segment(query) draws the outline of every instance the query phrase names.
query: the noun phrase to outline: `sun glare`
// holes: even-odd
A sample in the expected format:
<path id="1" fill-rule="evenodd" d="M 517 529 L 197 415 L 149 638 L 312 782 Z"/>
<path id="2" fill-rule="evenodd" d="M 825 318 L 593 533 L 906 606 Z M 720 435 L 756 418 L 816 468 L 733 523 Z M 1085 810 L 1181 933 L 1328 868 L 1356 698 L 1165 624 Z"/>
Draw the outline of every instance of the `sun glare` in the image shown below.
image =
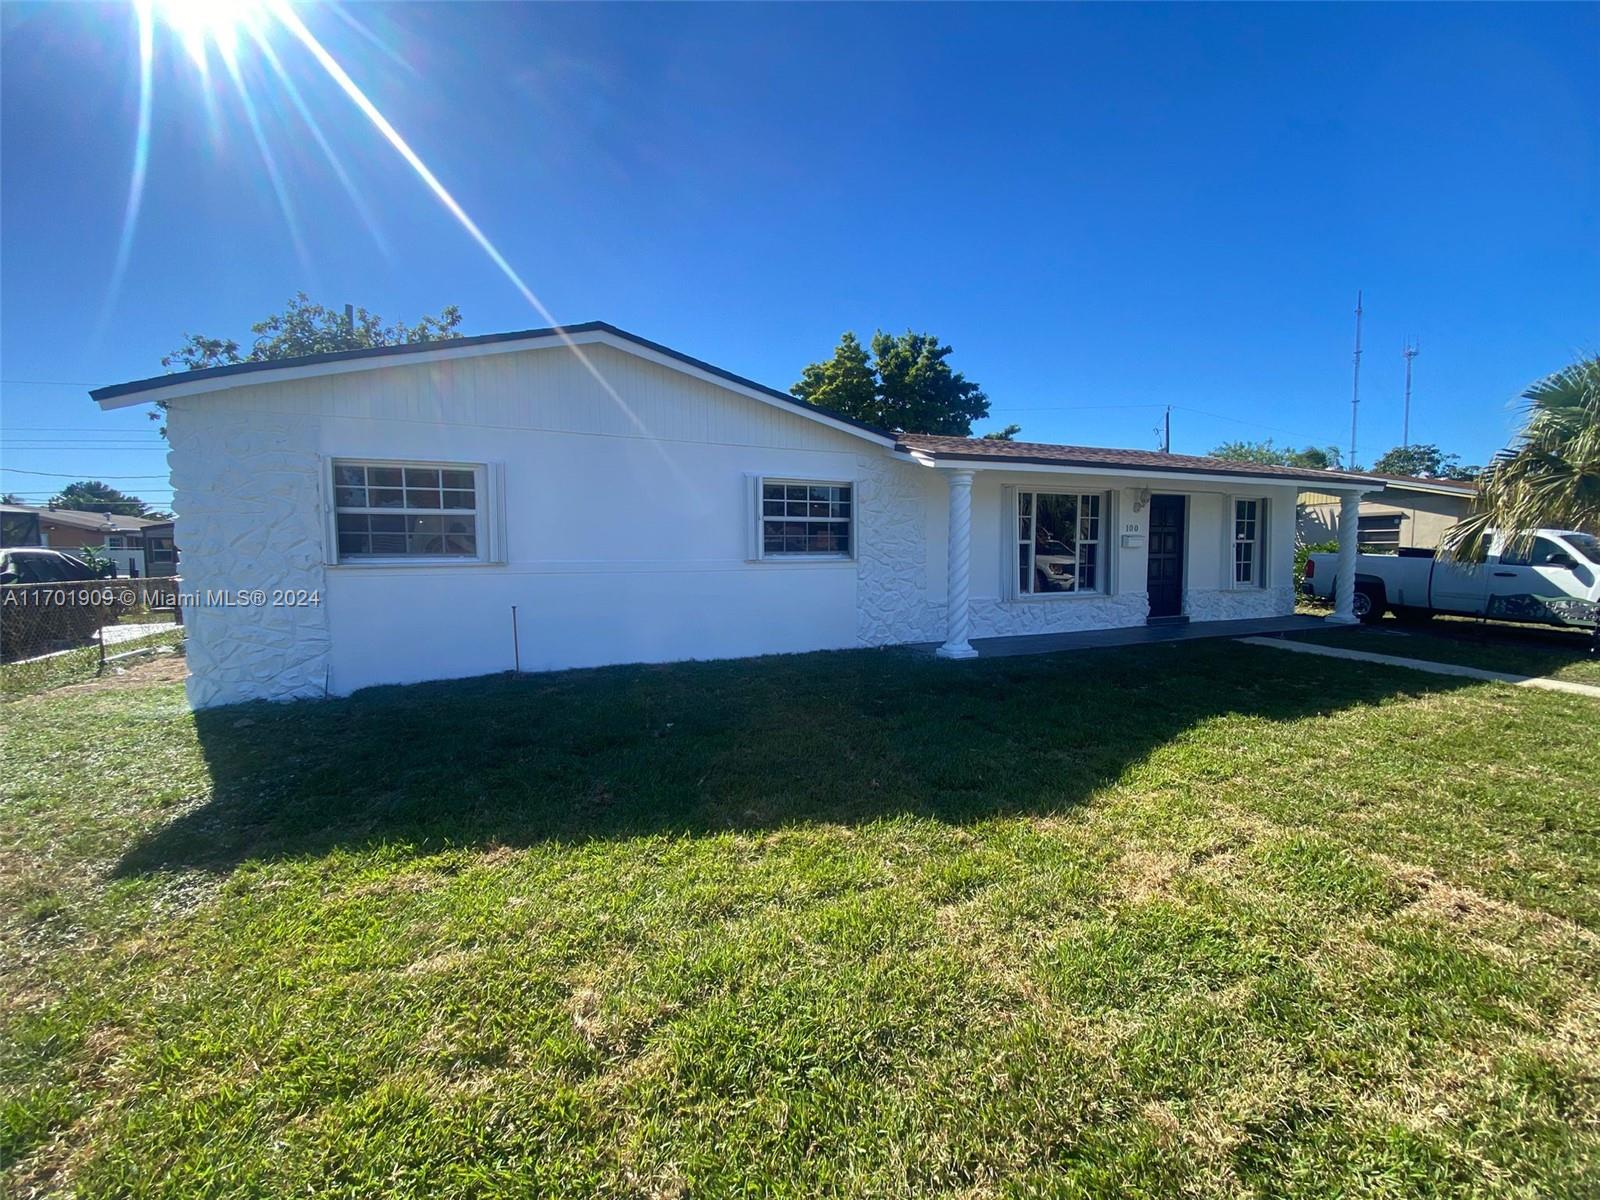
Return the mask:
<path id="1" fill-rule="evenodd" d="M 154 0 L 152 8 L 157 21 L 172 31 L 198 68 L 206 71 L 212 46 L 225 62 L 233 62 L 237 53 L 241 32 L 247 32 L 254 27 L 262 12 L 262 5 L 254 0 Z"/>
<path id="2" fill-rule="evenodd" d="M 306 122 L 314 141 L 365 217 L 366 207 L 309 105 L 291 79 L 289 68 L 270 43 L 275 33 L 286 33 L 309 53 L 327 76 L 377 131 L 514 288 L 552 329 L 630 422 L 648 437 L 650 430 L 579 345 L 569 336 L 523 278 L 345 69 L 302 20 L 290 0 L 133 0 L 140 31 L 141 73 L 140 123 L 119 261 L 124 267 L 138 220 L 147 165 L 151 104 L 153 27 L 163 28 L 184 50 L 205 82 L 208 104 L 211 96 L 211 54 L 214 49 L 236 93 L 298 254 L 309 271 L 309 260 L 286 180 L 240 60 L 240 51 L 254 45 L 284 88 L 291 106 Z M 657 450 L 684 482 L 690 482 L 657 439 L 651 438 Z M 114 297 L 115 286 L 107 298 L 107 311 Z"/>

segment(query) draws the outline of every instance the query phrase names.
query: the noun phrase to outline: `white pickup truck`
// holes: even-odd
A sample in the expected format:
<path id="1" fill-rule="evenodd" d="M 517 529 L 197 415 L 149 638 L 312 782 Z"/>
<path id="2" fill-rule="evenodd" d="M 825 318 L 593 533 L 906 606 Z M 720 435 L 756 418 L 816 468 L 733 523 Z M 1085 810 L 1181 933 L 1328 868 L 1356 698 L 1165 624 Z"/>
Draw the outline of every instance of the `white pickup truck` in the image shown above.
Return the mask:
<path id="1" fill-rule="evenodd" d="M 1397 554 L 1358 554 L 1353 613 L 1362 621 L 1373 622 L 1392 610 L 1400 617 L 1425 617 L 1437 613 L 1483 616 L 1505 621 L 1589 627 L 1600 621 L 1600 538 L 1581 532 L 1539 529 L 1527 550 L 1511 553 L 1501 535 L 1494 535 L 1485 563 L 1471 565 L 1428 551 L 1403 550 Z M 1303 588 L 1307 594 L 1326 598 L 1334 595 L 1338 555 L 1318 552 L 1308 557 Z"/>

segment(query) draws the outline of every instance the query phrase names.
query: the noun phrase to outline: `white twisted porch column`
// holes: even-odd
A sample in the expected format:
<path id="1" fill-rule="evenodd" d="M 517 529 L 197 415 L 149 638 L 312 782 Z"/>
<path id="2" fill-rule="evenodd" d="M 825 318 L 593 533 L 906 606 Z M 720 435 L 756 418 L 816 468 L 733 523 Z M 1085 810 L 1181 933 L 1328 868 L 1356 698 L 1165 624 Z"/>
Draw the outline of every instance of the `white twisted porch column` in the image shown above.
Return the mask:
<path id="1" fill-rule="evenodd" d="M 949 491 L 949 522 L 947 548 L 947 640 L 936 652 L 938 657 L 953 659 L 967 659 L 977 657 L 977 652 L 969 643 L 970 620 L 969 607 L 971 540 L 971 489 L 974 471 L 966 469 L 948 471 L 947 480 Z"/>
<path id="2" fill-rule="evenodd" d="M 1334 598 L 1335 602 L 1334 613 L 1325 619 L 1332 624 L 1357 624 L 1354 612 L 1356 562 L 1359 534 L 1359 517 L 1360 495 L 1356 493 L 1344 493 L 1341 498 L 1338 531 L 1338 549 Z"/>

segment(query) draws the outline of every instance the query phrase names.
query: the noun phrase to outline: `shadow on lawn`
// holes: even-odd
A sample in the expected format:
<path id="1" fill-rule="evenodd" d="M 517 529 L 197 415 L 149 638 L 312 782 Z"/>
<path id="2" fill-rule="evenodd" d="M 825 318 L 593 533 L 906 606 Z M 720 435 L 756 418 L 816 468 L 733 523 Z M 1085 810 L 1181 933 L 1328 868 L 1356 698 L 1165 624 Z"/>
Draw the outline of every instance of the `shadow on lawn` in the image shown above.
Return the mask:
<path id="1" fill-rule="evenodd" d="M 252 704 L 201 712 L 194 717 L 215 790 L 212 801 L 145 837 L 118 864 L 121 875 L 184 867 L 226 870 L 243 861 L 389 844 L 420 853 L 451 847 L 772 828 L 803 822 L 857 823 L 903 813 L 959 822 L 1007 814 L 1058 812 L 1081 803 L 1158 748 L 1212 717 L 1235 713 L 1280 722 L 1465 686 L 1469 681 L 1333 662 L 1315 664 L 1268 649 L 1214 641 L 953 664 L 900 651 L 842 652 L 741 661 L 619 668 L 372 689 L 347 699 L 287 705 Z"/>

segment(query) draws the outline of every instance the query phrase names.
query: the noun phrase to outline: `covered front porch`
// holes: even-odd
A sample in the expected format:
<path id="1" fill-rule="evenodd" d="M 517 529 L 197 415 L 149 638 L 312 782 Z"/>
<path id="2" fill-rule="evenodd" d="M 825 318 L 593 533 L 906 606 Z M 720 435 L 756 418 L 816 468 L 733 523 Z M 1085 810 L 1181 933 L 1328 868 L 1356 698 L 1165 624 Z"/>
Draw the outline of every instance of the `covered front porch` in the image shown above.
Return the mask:
<path id="1" fill-rule="evenodd" d="M 1359 497 L 1377 481 L 1340 472 L 1306 471 L 1178 455 L 904 435 L 902 441 L 914 460 L 938 473 L 947 487 L 945 640 L 933 649 L 942 658 L 965 659 L 1212 637 L 1270 634 L 1352 623 Z M 1296 615 L 1293 582 L 1296 500 L 1304 489 L 1339 496 L 1341 543 L 1335 609 L 1326 619 Z"/>
<path id="2" fill-rule="evenodd" d="M 1253 619 L 1190 622 L 1182 624 L 1156 624 L 1071 632 L 971 638 L 969 644 L 977 658 L 1016 657 L 1085 650 L 1230 637 L 1262 636 L 1311 632 L 1326 628 L 1330 623 L 1329 617 L 1301 614 Z M 924 643 L 912 648 L 933 655 L 943 648 L 941 643 Z"/>

